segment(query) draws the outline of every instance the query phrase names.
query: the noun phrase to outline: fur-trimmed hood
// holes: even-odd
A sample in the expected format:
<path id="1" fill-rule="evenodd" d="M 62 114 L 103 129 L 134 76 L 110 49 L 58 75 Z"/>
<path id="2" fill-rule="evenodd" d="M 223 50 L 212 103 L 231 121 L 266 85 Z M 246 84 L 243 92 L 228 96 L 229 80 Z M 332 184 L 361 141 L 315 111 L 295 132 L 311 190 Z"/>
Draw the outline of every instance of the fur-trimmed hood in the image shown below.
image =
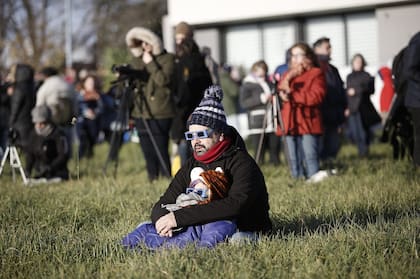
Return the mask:
<path id="1" fill-rule="evenodd" d="M 160 38 L 154 33 L 148 29 L 141 27 L 135 27 L 130 30 L 129 31 L 126 36 L 126 43 L 133 55 L 137 57 L 141 56 L 141 55 L 143 51 L 141 47 L 132 48 L 133 44 L 133 40 L 135 39 L 143 41 L 153 46 L 153 49 L 152 54 L 154 55 L 158 55 L 162 53 L 163 49 L 162 42 Z"/>

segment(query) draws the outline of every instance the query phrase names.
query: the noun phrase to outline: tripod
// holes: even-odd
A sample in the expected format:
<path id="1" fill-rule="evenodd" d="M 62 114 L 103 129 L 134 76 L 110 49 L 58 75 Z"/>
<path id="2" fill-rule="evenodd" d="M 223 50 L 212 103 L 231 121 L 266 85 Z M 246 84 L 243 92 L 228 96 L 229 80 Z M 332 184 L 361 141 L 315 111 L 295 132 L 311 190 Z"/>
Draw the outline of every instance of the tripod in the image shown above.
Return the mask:
<path id="1" fill-rule="evenodd" d="M 108 153 L 107 159 L 103 168 L 104 175 L 106 173 L 107 167 L 110 161 L 114 161 L 114 177 L 116 177 L 119 160 L 119 149 L 122 143 L 123 134 L 126 129 L 128 121 L 128 117 L 130 96 L 131 90 L 130 91 L 131 83 L 130 79 L 123 80 L 117 80 L 110 83 L 115 84 L 122 82 L 124 87 L 118 107 L 117 116 L 116 114 L 115 124 L 112 128 L 112 133 L 110 143 L 110 149 Z"/>
<path id="2" fill-rule="evenodd" d="M 258 163 L 260 158 L 266 130 L 267 126 L 268 118 L 268 114 L 273 108 L 273 119 L 276 129 L 277 125 L 280 129 L 282 136 L 281 136 L 287 165 L 290 167 L 290 162 L 288 146 L 286 136 L 283 119 L 281 113 L 281 101 L 279 96 L 274 86 L 272 94 L 273 96 L 272 104 L 268 103 L 266 109 L 263 121 L 263 128 L 262 126 L 263 131 L 261 133 L 255 159 Z"/>
<path id="3" fill-rule="evenodd" d="M 116 175 L 118 164 L 118 158 L 119 148 L 121 144 L 123 132 L 125 131 L 127 125 L 129 114 L 130 102 L 132 98 L 131 94 L 133 89 L 133 79 L 129 76 L 112 82 L 113 84 L 123 82 L 124 89 L 121 97 L 121 101 L 119 107 L 116 119 L 116 126 L 112 134 L 111 139 L 111 145 L 106 162 L 103 169 L 103 172 L 106 173 L 107 166 L 111 160 L 115 160 L 114 177 L 116 177 Z M 162 155 L 154 138 L 152 132 L 146 119 L 142 118 L 142 120 L 154 149 L 157 155 L 162 168 L 167 176 L 170 176 L 170 173 L 164 162 Z M 148 106 L 144 95 L 140 93 L 141 101 L 146 104 L 146 108 L 150 115 L 152 115 Z M 141 107 L 141 104 L 138 106 Z"/>
<path id="4" fill-rule="evenodd" d="M 15 168 L 19 169 L 21 175 L 23 180 L 24 184 L 27 185 L 29 181 L 26 176 L 21 163 L 17 149 L 13 144 L 9 144 L 6 149 L 3 157 L 1 162 L 0 171 L 0 176 L 1 176 L 5 164 L 8 156 L 9 156 L 10 161 L 10 165 L 12 169 L 13 181 L 15 181 Z"/>

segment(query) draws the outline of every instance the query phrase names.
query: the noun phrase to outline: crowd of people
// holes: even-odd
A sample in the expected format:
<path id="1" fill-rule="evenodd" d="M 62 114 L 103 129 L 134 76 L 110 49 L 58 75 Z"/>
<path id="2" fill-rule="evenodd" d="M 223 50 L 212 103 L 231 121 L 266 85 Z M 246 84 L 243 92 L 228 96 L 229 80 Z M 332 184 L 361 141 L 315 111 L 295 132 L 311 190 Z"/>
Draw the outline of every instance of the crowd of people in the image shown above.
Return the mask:
<path id="1" fill-rule="evenodd" d="M 187 22 L 180 22 L 175 29 L 175 53 L 166 52 L 159 36 L 147 28 L 134 27 L 126 34 L 126 44 L 134 58 L 135 67 L 129 69 L 132 83 L 127 115 L 140 137 L 140 146 L 145 159 L 148 179 L 152 182 L 161 177 L 174 177 L 167 190 L 152 209 L 151 222 L 142 223 L 122 240 L 124 247 L 135 248 L 141 243 L 153 249 L 171 246 L 184 247 L 187 243 L 198 242 L 198 246 L 211 247 L 227 239 L 257 239 L 259 234 L 270 230 L 268 195 L 263 175 L 259 166 L 263 163 L 267 150 L 270 165 L 280 165 L 281 148 L 292 177 L 317 183 L 329 175 L 321 167 L 333 168 L 345 134 L 356 146 L 360 157 L 369 157 L 369 145 L 372 141 L 372 127 L 384 121 L 387 133 L 394 126 L 391 144 L 402 137 L 397 128 L 402 121 L 409 121 L 412 127 L 411 148 L 415 165 L 420 167 L 420 76 L 420 32 L 413 36 L 399 61 L 395 61 L 392 69 L 381 68 L 379 72 L 384 84 L 380 115 L 369 98 L 374 92 L 374 77 L 365 70 L 367 63 L 362 54 L 355 54 L 351 60 L 351 72 L 347 75 L 344 83 L 337 69 L 330 63 L 332 47 L 329 38 L 319 38 L 312 46 L 302 42 L 295 43 L 287 50 L 284 62 L 271 73 L 265 60 L 256 60 L 248 74 L 241 76 L 237 68 L 224 64 L 218 65 L 206 46 L 201 51 L 194 39 L 193 29 Z M 25 171 L 28 177 L 50 181 L 61 181 L 69 178 L 68 162 L 72 155 L 72 148 L 76 135 L 79 143 L 77 153 L 79 158 L 91 158 L 94 154 L 94 147 L 101 138 L 110 141 L 113 125 L 117 120 L 118 88 L 114 86 L 107 92 L 103 92 L 100 78 L 92 73 L 80 74 L 77 83 L 70 83 L 54 67 L 46 67 L 37 73 L 30 65 L 16 64 L 11 69 L 1 88 L 0 131 L 1 152 L 9 143 L 18 146 L 25 156 Z M 244 141 L 235 128 L 227 123 L 227 116 L 240 112 L 247 112 L 250 137 L 249 141 Z M 172 153 L 180 157 L 178 169 L 172 174 L 169 142 L 173 142 Z M 406 117 L 398 117 L 402 107 L 406 108 Z M 117 76 L 128 74 L 117 69 Z M 380 116 L 388 115 L 385 122 Z"/>

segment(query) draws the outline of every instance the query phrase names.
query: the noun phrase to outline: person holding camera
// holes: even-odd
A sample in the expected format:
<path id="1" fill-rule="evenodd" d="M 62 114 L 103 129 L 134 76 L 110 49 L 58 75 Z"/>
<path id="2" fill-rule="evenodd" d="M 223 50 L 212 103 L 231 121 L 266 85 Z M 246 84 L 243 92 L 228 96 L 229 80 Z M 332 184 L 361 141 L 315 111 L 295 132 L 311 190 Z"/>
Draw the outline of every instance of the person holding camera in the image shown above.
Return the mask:
<path id="1" fill-rule="evenodd" d="M 156 180 L 159 176 L 170 177 L 170 162 L 168 150 L 169 140 L 169 133 L 175 112 L 171 89 L 174 70 L 174 55 L 166 52 L 163 48 L 161 39 L 154 33 L 146 28 L 138 27 L 134 27 L 126 34 L 126 43 L 132 53 L 137 59 L 136 69 L 133 73 L 135 81 L 135 87 L 133 99 L 134 105 L 130 116 L 135 120 L 137 129 L 140 136 L 140 144 L 145 158 L 149 181 Z"/>
<path id="2" fill-rule="evenodd" d="M 304 177 L 312 179 L 310 181 L 318 182 L 317 174 L 319 170 L 319 141 L 323 131 L 321 112 L 321 107 L 326 91 L 326 84 L 324 74 L 318 65 L 316 56 L 312 49 L 305 43 L 297 43 L 291 47 L 291 58 L 288 71 L 285 73 L 278 86 L 279 95 L 283 102 L 282 115 L 284 123 L 285 133 L 289 160 L 292 176 L 296 178 Z"/>
<path id="3" fill-rule="evenodd" d="M 69 149 L 69 145 L 66 137 L 63 131 L 56 126 L 53 122 L 51 110 L 47 105 L 41 105 L 35 107 L 32 111 L 32 121 L 34 124 L 34 129 L 29 137 L 31 144 L 27 149 L 25 171 L 28 176 L 34 178 L 34 182 L 41 179 L 52 180 L 56 181 L 67 180 L 69 176 L 67 165 L 70 156 Z M 33 170 L 35 171 L 35 175 L 31 175 Z"/>

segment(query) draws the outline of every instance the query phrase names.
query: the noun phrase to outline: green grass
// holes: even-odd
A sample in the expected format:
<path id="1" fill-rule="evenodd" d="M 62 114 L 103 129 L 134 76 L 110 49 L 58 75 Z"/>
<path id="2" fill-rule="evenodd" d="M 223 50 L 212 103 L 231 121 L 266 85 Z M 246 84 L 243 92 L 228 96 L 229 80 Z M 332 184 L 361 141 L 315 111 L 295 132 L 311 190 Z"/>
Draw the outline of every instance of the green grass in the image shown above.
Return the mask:
<path id="1" fill-rule="evenodd" d="M 116 178 L 112 178 L 113 164 L 107 165 L 108 176 L 103 175 L 102 170 L 108 148 L 104 145 L 98 146 L 94 160 L 80 162 L 80 180 L 77 179 L 75 163 L 71 161 L 72 180 L 61 184 L 24 187 L 19 179 L 13 184 L 8 166 L 0 178 L 0 278 L 416 278 L 420 277 L 419 245 L 420 233 L 420 177 L 408 162 L 395 162 L 390 159 L 391 151 L 388 146 L 377 144 L 371 147 L 371 159 L 358 160 L 354 146 L 344 146 L 339 157 L 342 167 L 339 174 L 318 184 L 309 184 L 291 179 L 284 165 L 278 168 L 264 165 L 263 168 L 270 196 L 271 214 L 275 229 L 274 234 L 263 238 L 259 243 L 239 246 L 223 244 L 212 250 L 196 250 L 189 246 L 186 250 L 159 251 L 154 253 L 147 251 L 126 251 L 118 244 L 120 239 L 140 222 L 149 218 L 150 208 L 167 186 L 169 181 L 164 179 L 152 184 L 148 182 L 142 155 L 137 145 L 127 144 L 122 150 Z"/>

